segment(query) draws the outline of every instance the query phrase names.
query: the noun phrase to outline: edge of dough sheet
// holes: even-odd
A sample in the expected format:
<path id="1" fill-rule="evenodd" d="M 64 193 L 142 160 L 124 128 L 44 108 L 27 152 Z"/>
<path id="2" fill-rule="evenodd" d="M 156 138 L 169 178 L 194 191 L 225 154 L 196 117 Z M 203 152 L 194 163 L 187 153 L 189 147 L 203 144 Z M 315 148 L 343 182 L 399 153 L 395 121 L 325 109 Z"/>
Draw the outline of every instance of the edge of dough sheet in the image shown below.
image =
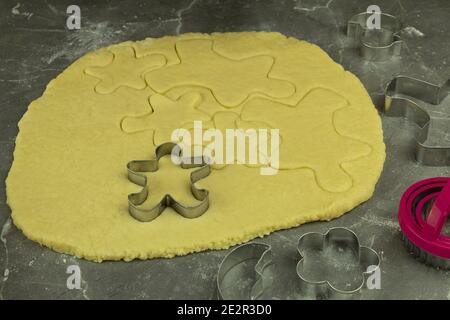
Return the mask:
<path id="1" fill-rule="evenodd" d="M 252 232 L 243 231 L 239 237 L 233 237 L 225 238 L 221 241 L 197 244 L 195 248 L 191 246 L 174 248 L 170 249 L 143 253 L 130 252 L 126 254 L 114 252 L 106 254 L 87 254 L 72 244 L 64 243 L 64 239 L 59 238 L 58 241 L 50 240 L 24 223 L 23 215 L 19 219 L 16 215 L 14 200 L 10 196 L 9 182 L 11 178 L 11 173 L 14 169 L 14 160 L 5 181 L 6 187 L 7 203 L 11 210 L 11 217 L 16 227 L 23 232 L 26 237 L 58 252 L 97 262 L 122 260 L 127 261 L 138 259 L 144 260 L 155 258 L 171 258 L 175 256 L 181 256 L 196 252 L 211 250 L 225 249 L 269 234 L 273 232 L 296 227 L 302 224 L 318 221 L 329 221 L 343 215 L 371 198 L 383 169 L 386 155 L 382 131 L 381 119 L 366 89 L 359 79 L 352 73 L 346 70 L 338 63 L 329 57 L 328 53 L 315 44 L 293 37 L 289 37 L 277 32 L 265 32 L 251 31 L 249 32 L 231 32 L 206 34 L 202 33 L 187 33 L 176 36 L 165 36 L 158 38 L 148 38 L 138 41 L 127 41 L 106 46 L 86 53 L 73 62 L 62 72 L 47 84 L 42 96 L 31 102 L 18 124 L 19 131 L 16 139 L 13 159 L 15 159 L 17 144 L 21 137 L 21 124 L 38 101 L 48 94 L 49 90 L 57 84 L 60 77 L 81 60 L 100 51 L 113 47 L 153 40 L 175 37 L 179 39 L 192 38 L 207 38 L 222 35 L 240 34 L 245 35 L 253 34 L 266 36 L 273 35 L 277 37 L 282 37 L 287 40 L 292 39 L 317 47 L 333 63 L 341 68 L 343 72 L 355 79 L 355 84 L 359 84 L 373 107 L 373 112 L 377 112 L 377 117 L 373 117 L 379 122 L 374 125 L 379 128 L 379 148 L 375 164 L 378 176 L 371 175 L 372 182 L 362 192 L 358 193 L 358 198 L 353 198 L 348 201 L 342 201 L 337 205 L 327 207 L 321 215 L 309 215 L 305 217 L 300 216 L 287 220 L 282 221 L 270 227 L 262 227 Z"/>

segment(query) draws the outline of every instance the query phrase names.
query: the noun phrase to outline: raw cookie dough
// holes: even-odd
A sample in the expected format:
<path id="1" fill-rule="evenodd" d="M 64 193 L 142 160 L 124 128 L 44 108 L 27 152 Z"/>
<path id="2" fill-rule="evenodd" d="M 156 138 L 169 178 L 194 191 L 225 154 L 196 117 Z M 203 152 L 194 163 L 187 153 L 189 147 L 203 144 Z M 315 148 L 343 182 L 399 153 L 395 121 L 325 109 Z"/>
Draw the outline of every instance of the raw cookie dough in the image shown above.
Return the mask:
<path id="1" fill-rule="evenodd" d="M 192 34 L 117 44 L 86 54 L 49 83 L 42 97 L 32 102 L 20 123 L 13 163 L 7 179 L 7 198 L 15 225 L 29 238 L 58 251 L 97 261 L 144 259 L 182 255 L 202 250 L 226 248 L 275 231 L 313 221 L 334 219 L 371 197 L 383 166 L 385 155 L 380 118 L 361 82 L 315 45 L 276 33 L 238 33 Z M 185 219 L 168 208 L 152 222 L 141 223 L 128 214 L 127 195 L 141 189 L 127 180 L 126 163 L 131 160 L 152 158 L 155 145 L 169 140 L 173 129 L 192 126 L 193 120 L 201 120 L 218 129 L 255 126 L 280 129 L 280 171 L 276 175 L 262 176 L 258 167 L 243 165 L 215 166 L 213 172 L 198 184 L 210 191 L 211 208 L 198 219 Z M 168 192 L 187 204 L 195 202 L 189 190 L 189 172 L 173 165 L 168 158 L 162 158 L 159 172 L 149 173 L 151 196 L 146 205 L 151 205 Z"/>

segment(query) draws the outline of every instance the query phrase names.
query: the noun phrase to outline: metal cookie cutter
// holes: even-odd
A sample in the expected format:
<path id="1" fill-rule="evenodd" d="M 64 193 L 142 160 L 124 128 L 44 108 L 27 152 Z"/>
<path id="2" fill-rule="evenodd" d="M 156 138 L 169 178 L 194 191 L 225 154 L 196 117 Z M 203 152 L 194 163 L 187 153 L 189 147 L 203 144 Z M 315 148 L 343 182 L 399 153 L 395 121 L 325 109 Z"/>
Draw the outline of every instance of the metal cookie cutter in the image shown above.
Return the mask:
<path id="1" fill-rule="evenodd" d="M 209 207 L 209 194 L 208 190 L 202 189 L 198 189 L 195 185 L 196 182 L 204 178 L 210 174 L 210 167 L 203 158 L 182 158 L 182 148 L 176 143 L 169 142 L 159 145 L 155 150 L 155 159 L 149 160 L 138 160 L 132 161 L 127 164 L 128 174 L 128 179 L 144 188 L 139 193 L 128 194 L 129 212 L 135 219 L 143 222 L 147 222 L 152 220 L 159 216 L 166 207 L 170 207 L 185 218 L 195 218 L 201 216 Z M 170 154 L 177 157 L 180 162 L 180 166 L 184 169 L 198 167 L 200 168 L 190 173 L 190 185 L 192 194 L 200 203 L 194 206 L 185 206 L 176 200 L 169 194 L 164 195 L 160 202 L 153 207 L 149 209 L 138 207 L 145 202 L 149 195 L 149 187 L 147 183 L 147 177 L 141 172 L 153 172 L 158 170 L 158 163 L 160 158 Z"/>
<path id="2" fill-rule="evenodd" d="M 300 255 L 300 259 L 297 265 L 297 274 L 300 280 L 300 291 L 307 296 L 311 296 L 317 299 L 327 299 L 348 298 L 352 294 L 359 292 L 363 287 L 366 282 L 369 275 L 379 269 L 380 259 L 377 253 L 372 248 L 361 246 L 357 235 L 352 231 L 346 228 L 331 228 L 325 234 L 314 232 L 304 234 L 299 240 L 298 245 L 298 251 Z M 350 251 L 352 260 L 357 260 L 359 264 L 354 266 L 360 273 L 358 279 L 351 281 L 356 283 L 355 285 L 343 284 L 336 284 L 336 281 L 331 281 L 330 274 L 324 275 L 325 279 L 310 279 L 305 274 L 306 265 L 315 252 L 328 254 L 329 249 L 337 250 L 341 256 Z M 345 260 L 343 265 L 333 261 L 333 267 L 339 267 L 335 271 L 334 277 L 338 277 L 340 272 L 348 271 L 351 266 Z"/>
<path id="3" fill-rule="evenodd" d="M 403 195 L 401 199 L 398 216 L 400 226 L 403 233 L 403 238 L 409 250 L 421 261 L 433 266 L 444 269 L 450 269 L 450 236 L 444 232 L 445 226 L 450 210 L 450 178 L 446 177 L 440 177 L 423 180 L 418 182 L 409 187 Z"/>
<path id="4" fill-rule="evenodd" d="M 234 268 L 244 262 L 253 260 L 255 261 L 254 270 L 254 283 L 248 296 L 249 299 L 254 300 L 261 296 L 265 288 L 265 284 L 263 280 L 263 272 L 268 266 L 272 264 L 272 256 L 271 247 L 266 244 L 253 242 L 238 246 L 225 256 L 219 267 L 217 278 L 217 282 L 218 298 L 222 300 L 232 299 L 236 299 L 236 297 L 243 297 L 235 290 L 239 289 L 226 290 L 224 280 L 227 274 Z"/>
<path id="5" fill-rule="evenodd" d="M 376 13 L 364 12 L 355 15 L 347 22 L 347 36 L 360 44 L 360 53 L 363 58 L 370 61 L 383 61 L 400 54 L 403 43 L 398 33 L 401 31 L 401 22 L 394 16 L 383 13 Z M 368 18 L 374 14 L 379 14 L 381 21 L 381 29 L 368 29 L 366 25 Z"/>
<path id="6" fill-rule="evenodd" d="M 385 98 L 385 115 L 393 117 L 403 117 L 415 123 L 419 127 L 415 134 L 416 144 L 416 160 L 423 165 L 432 166 L 446 166 L 450 165 L 450 147 L 440 146 L 429 146 L 425 144 L 428 138 L 430 123 L 431 119 L 428 113 L 420 103 L 413 100 L 414 99 L 433 104 L 439 104 L 448 95 L 450 84 L 450 80 L 441 86 L 437 85 L 421 80 L 405 76 L 397 76 L 387 86 Z"/>

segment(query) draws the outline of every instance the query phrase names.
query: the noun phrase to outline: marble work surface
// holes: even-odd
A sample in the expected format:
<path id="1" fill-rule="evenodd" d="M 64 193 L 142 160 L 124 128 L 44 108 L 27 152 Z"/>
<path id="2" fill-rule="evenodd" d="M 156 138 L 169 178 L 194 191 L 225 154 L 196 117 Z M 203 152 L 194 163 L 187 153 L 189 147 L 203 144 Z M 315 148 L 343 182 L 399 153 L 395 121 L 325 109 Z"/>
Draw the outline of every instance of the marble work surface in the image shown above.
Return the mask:
<path id="1" fill-rule="evenodd" d="M 82 14 L 82 28 L 77 31 L 65 30 L 66 8 L 73 2 L 51 0 L 22 2 L 3 0 L 0 4 L 0 179 L 4 181 L 11 165 L 18 122 L 30 102 L 41 95 L 47 83 L 76 59 L 88 51 L 116 42 L 190 32 L 261 31 L 276 31 L 318 44 L 334 59 L 361 79 L 378 107 L 382 103 L 385 85 L 394 75 L 403 74 L 441 83 L 450 76 L 450 1 L 369 0 L 324 0 L 312 1 L 290 0 L 245 0 L 237 1 L 211 0 L 133 1 L 129 0 L 100 2 L 78 1 Z M 29 240 L 12 224 L 6 200 L 4 182 L 0 187 L 0 299 L 38 298 L 61 299 L 159 299 L 216 299 L 215 279 L 218 265 L 228 250 L 211 251 L 170 259 L 157 259 L 148 261 L 92 263 L 52 251 Z M 384 170 L 373 198 L 342 217 L 327 223 L 314 223 L 284 231 L 276 232 L 258 241 L 272 245 L 277 263 L 274 271 L 279 277 L 279 286 L 267 292 L 265 298 L 288 299 L 302 299 L 290 284 L 295 282 L 296 245 L 299 235 L 311 231 L 325 232 L 329 227 L 342 226 L 351 228 L 360 236 L 362 244 L 372 246 L 381 255 L 381 290 L 364 290 L 358 298 L 373 299 L 450 299 L 450 273 L 433 269 L 418 262 L 406 251 L 402 243 L 396 215 L 399 197 L 411 183 L 424 178 L 450 174 L 449 167 L 423 167 L 414 162 L 413 151 L 412 127 L 399 119 L 383 118 L 384 135 L 388 154 Z M 396 15 L 405 24 L 401 34 L 407 45 L 401 56 L 386 62 L 375 63 L 364 61 L 350 45 L 345 33 L 347 20 L 354 14 L 365 11 L 369 4 L 378 4 L 384 12 Z M 432 107 L 433 121 L 431 143 L 450 144 L 450 96 L 440 106 Z M 81 289 L 70 290 L 66 288 L 67 268 L 71 265 L 78 265 L 82 273 Z"/>

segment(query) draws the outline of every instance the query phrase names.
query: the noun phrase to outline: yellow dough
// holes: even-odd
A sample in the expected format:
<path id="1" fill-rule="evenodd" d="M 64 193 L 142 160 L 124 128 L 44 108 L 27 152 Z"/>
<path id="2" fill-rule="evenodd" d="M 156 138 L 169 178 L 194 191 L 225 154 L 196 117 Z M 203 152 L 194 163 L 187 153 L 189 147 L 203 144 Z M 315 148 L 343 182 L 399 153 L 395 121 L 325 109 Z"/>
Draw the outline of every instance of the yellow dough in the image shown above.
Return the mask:
<path id="1" fill-rule="evenodd" d="M 32 102 L 20 123 L 13 163 L 7 179 L 7 198 L 15 225 L 29 238 L 58 251 L 95 261 L 144 259 L 182 255 L 203 250 L 224 248 L 282 229 L 313 221 L 334 219 L 370 198 L 383 166 L 385 154 L 380 118 L 361 82 L 315 45 L 276 33 L 238 33 L 192 34 L 117 44 L 86 54 L 49 83 L 42 97 Z M 126 164 L 131 160 L 153 158 L 155 146 L 169 140 L 174 129 L 182 127 L 191 129 L 194 120 L 202 120 L 206 126 L 220 129 L 258 127 L 280 129 L 280 169 L 276 175 L 262 176 L 257 165 L 214 165 L 211 175 L 197 183 L 210 191 L 210 209 L 197 219 L 184 218 L 168 208 L 155 220 L 145 223 L 133 219 L 128 212 L 127 194 L 141 190 L 127 179 Z M 174 166 L 166 156 L 160 162 L 160 170 L 148 174 L 151 194 L 144 206 L 151 206 L 168 192 L 185 204 L 196 204 L 189 188 L 189 170 Z"/>

